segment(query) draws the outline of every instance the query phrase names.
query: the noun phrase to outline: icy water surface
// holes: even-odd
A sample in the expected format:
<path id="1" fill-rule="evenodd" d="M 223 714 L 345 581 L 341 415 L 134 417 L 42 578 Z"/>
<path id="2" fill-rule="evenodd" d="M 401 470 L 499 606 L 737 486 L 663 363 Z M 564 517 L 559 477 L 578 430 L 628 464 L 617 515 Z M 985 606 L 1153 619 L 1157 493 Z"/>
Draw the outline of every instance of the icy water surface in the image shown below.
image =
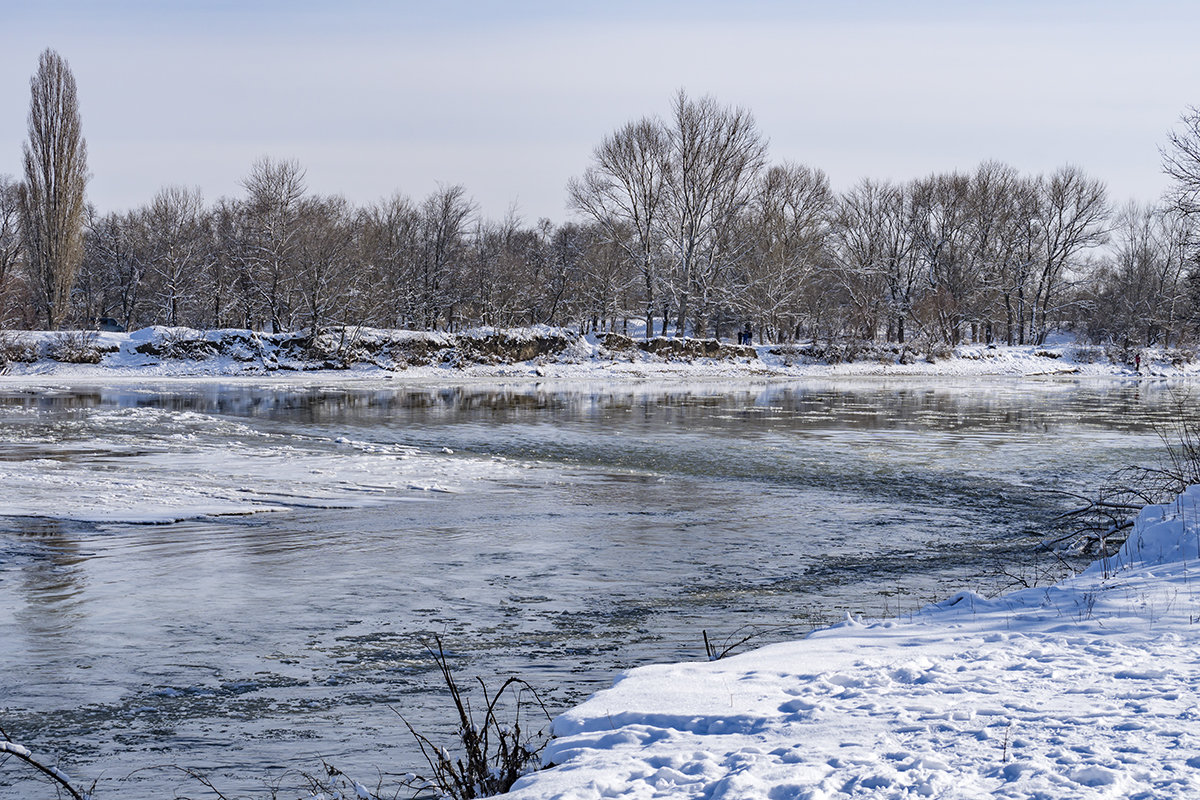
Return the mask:
<path id="1" fill-rule="evenodd" d="M 514 673 L 540 688 L 552 712 L 577 701 L 635 664 L 703 658 L 702 630 L 717 642 L 757 630 L 759 644 L 795 636 L 851 613 L 875 616 L 908 612 L 966 585 L 988 591 L 1039 578 L 1054 565 L 1029 556 L 1049 517 L 1069 503 L 1048 490 L 1083 490 L 1120 465 L 1154 461 L 1161 446 L 1152 426 L 1169 418 L 1175 393 L 1164 386 L 990 379 L 985 389 L 954 381 L 855 381 L 756 385 L 605 387 L 563 384 L 394 389 L 179 383 L 157 387 L 0 389 L 0 729 L 42 754 L 57 754 L 73 777 L 101 780 L 96 798 L 129 796 L 128 773 L 138 796 L 202 795 L 201 787 L 164 764 L 203 769 L 226 795 L 252 794 L 291 770 L 317 771 L 323 758 L 368 782 L 421 766 L 400 715 L 437 740 L 451 732 L 445 699 L 422 641 L 439 634 L 461 673 L 496 683 Z M 22 774 L 19 764 L 0 764 L 0 797 Z"/>

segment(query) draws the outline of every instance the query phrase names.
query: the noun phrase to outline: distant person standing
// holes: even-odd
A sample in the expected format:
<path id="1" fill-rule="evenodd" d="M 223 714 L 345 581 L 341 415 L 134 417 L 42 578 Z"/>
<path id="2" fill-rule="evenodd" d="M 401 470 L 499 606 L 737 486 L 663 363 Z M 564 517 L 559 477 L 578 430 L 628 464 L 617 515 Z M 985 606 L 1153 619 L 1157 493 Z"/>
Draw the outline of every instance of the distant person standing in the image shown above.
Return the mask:
<path id="1" fill-rule="evenodd" d="M 746 322 L 744 328 L 739 337 L 739 343 L 745 345 L 753 345 L 753 336 L 750 322 Z"/>
<path id="2" fill-rule="evenodd" d="M 1139 352 L 1135 354 L 1135 370 L 1139 375 L 1141 371 L 1141 353 Z"/>

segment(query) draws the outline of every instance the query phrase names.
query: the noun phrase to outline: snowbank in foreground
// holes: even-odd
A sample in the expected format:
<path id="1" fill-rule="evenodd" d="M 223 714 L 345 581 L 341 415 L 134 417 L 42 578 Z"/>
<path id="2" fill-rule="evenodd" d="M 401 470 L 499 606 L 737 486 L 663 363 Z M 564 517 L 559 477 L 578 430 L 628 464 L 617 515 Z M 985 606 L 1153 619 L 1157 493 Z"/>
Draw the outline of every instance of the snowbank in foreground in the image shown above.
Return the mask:
<path id="1" fill-rule="evenodd" d="M 0 373 L 9 375 L 71 377 L 128 376 L 173 377 L 309 374 L 344 380 L 398 375 L 417 380 L 526 376 L 575 379 L 602 376 L 624 380 L 663 377 L 786 377 L 888 375 L 1114 376 L 1135 374 L 1134 363 L 1114 363 L 1104 349 L 1060 340 L 1044 346 L 961 345 L 944 358 L 929 359 L 898 345 L 875 345 L 868 351 L 851 352 L 849 346 L 783 345 L 742 346 L 713 340 L 656 338 L 646 342 L 615 334 L 581 336 L 567 329 L 537 326 L 517 329 L 478 329 L 454 334 L 366 329 L 326 331 L 313 340 L 299 333 L 268 334 L 247 330 L 202 331 L 183 328 L 152 327 L 128 333 L 95 333 L 5 332 L 0 341 Z M 1149 348 L 1141 350 L 1141 376 L 1172 377 L 1200 375 L 1200 363 L 1190 353 Z"/>
<path id="2" fill-rule="evenodd" d="M 852 619 L 797 642 L 776 645 L 717 662 L 641 667 L 556 720 L 546 759 L 560 766 L 525 777 L 514 788 L 511 798 L 762 798 L 766 800 L 845 797 L 1042 798 L 1103 797 L 1200 797 L 1200 493 L 1195 486 L 1170 505 L 1147 507 L 1121 553 L 1056 586 L 1026 589 L 991 601 L 966 591 L 906 619 L 870 622 Z"/>

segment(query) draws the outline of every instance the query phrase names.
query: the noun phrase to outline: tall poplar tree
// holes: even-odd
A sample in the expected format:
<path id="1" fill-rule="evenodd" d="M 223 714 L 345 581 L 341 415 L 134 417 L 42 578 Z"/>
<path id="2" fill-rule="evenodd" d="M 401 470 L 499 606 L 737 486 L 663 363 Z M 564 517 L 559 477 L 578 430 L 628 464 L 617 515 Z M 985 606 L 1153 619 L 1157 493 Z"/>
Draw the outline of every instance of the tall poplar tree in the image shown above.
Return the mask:
<path id="1" fill-rule="evenodd" d="M 50 48 L 40 55 L 38 70 L 30 80 L 31 100 L 28 122 L 28 139 L 24 148 L 25 181 L 21 188 L 22 223 L 38 314 L 52 330 L 61 327 L 70 309 L 70 296 L 83 254 L 83 230 L 84 191 L 87 179 L 86 143 L 82 136 L 75 80 L 65 59 Z"/>

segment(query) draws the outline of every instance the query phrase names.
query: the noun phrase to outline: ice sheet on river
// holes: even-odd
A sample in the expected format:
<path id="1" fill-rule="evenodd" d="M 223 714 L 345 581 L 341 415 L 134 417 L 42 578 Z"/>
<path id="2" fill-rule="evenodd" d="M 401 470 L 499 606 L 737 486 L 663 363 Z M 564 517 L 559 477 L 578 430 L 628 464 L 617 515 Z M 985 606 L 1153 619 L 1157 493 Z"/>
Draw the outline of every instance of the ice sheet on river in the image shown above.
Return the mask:
<path id="1" fill-rule="evenodd" d="M 1173 504 L 1146 508 L 1121 553 L 1058 585 L 1025 589 L 992 601 L 966 591 L 906 619 L 874 622 L 851 620 L 805 639 L 714 662 L 644 667 L 628 673 L 615 685 L 557 719 L 546 759 L 560 766 L 522 779 L 512 798 L 723 798 L 942 797 L 949 798 L 1200 797 L 1200 564 L 1200 487 L 1193 487 Z"/>
<path id="2" fill-rule="evenodd" d="M 474 481 L 502 477 L 516 468 L 502 460 L 461 457 L 440 448 L 419 448 L 396 443 L 363 441 L 344 437 L 269 432 L 232 419 L 192 412 L 174 412 L 156 408 L 82 409 L 67 419 L 31 421 L 20 409 L 8 409 L 0 417 L 0 439 L 5 443 L 0 458 L 0 516 L 40 517 L 91 522 L 161 523 L 212 515 L 238 515 L 305 507 L 352 508 L 374 503 L 424 499 L 431 493 L 462 491 Z"/>

